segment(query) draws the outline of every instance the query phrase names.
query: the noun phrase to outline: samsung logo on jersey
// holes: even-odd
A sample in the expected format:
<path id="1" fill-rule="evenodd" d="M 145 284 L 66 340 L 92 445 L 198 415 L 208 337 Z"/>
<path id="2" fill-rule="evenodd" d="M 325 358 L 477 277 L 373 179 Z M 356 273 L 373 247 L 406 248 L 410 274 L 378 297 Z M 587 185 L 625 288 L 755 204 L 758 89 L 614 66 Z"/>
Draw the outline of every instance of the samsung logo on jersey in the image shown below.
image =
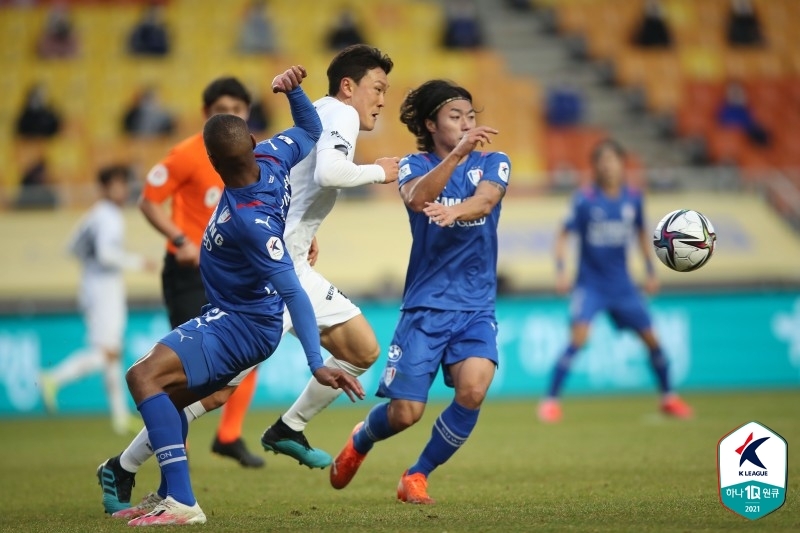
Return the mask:
<path id="1" fill-rule="evenodd" d="M 485 216 L 478 219 L 470 221 L 456 221 L 448 226 L 446 227 L 466 227 L 481 226 L 486 223 L 486 218 Z M 459 198 L 438 197 L 437 202 L 448 207 L 462 203 L 465 199 Z M 429 224 L 436 224 L 430 216 L 429 218 Z"/>

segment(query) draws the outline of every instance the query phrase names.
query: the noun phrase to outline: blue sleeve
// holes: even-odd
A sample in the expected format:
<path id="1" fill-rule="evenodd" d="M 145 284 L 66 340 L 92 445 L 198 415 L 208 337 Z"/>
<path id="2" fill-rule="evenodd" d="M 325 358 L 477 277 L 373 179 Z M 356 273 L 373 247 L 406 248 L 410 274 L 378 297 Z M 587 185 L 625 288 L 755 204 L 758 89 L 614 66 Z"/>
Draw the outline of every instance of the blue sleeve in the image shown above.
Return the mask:
<path id="1" fill-rule="evenodd" d="M 315 108 L 310 100 L 301 87 L 298 87 L 286 94 L 289 100 L 291 113 L 296 127 L 300 128 L 307 133 L 312 146 L 318 141 L 322 133 L 322 126 L 320 118 Z"/>
<path id="2" fill-rule="evenodd" d="M 308 364 L 312 373 L 324 365 L 320 351 L 320 339 L 313 307 L 307 294 L 302 287 L 294 270 L 288 270 L 271 276 L 270 281 L 272 285 L 286 303 L 296 334 L 301 343 L 307 358 Z"/>
<path id="3" fill-rule="evenodd" d="M 417 154 L 412 154 L 404 157 L 399 163 L 398 187 L 400 187 L 409 181 L 424 175 L 430 170 L 424 165 L 424 159 Z"/>
<path id="4" fill-rule="evenodd" d="M 634 222 L 636 228 L 640 230 L 644 227 L 643 201 L 643 197 L 641 194 L 637 194 L 636 208 Z"/>
<path id="5" fill-rule="evenodd" d="M 497 183 L 507 189 L 510 176 L 510 160 L 506 154 L 502 152 L 494 152 L 486 155 L 486 162 L 484 165 L 484 171 L 480 181 L 488 180 Z"/>
<path id="6" fill-rule="evenodd" d="M 292 115 L 296 125 L 268 139 L 257 144 L 254 150 L 257 159 L 267 159 L 282 166 L 287 174 L 294 166 L 304 159 L 314 147 L 322 133 L 322 126 L 318 113 L 309 99 L 299 86 L 287 94 L 290 104 Z"/>

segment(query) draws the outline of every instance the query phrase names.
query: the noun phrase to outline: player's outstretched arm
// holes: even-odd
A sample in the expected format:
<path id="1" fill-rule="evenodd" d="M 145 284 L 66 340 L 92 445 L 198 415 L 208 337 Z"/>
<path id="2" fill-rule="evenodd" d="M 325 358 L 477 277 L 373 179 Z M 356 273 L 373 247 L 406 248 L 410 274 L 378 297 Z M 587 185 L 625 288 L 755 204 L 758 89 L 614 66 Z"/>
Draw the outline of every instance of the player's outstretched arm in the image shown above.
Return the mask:
<path id="1" fill-rule="evenodd" d="M 565 294 L 569 289 L 569 281 L 565 269 L 565 259 L 567 247 L 567 243 L 569 236 L 569 232 L 566 228 L 562 227 L 557 234 L 555 240 L 554 252 L 556 268 L 556 279 L 555 284 L 556 292 L 560 294 Z"/>
<path id="2" fill-rule="evenodd" d="M 659 291 L 659 282 L 656 276 L 651 255 L 652 251 L 652 240 L 644 229 L 639 229 L 637 237 L 638 237 L 639 247 L 642 253 L 646 269 L 647 276 L 645 280 L 644 289 L 648 294 L 653 294 Z"/>
<path id="3" fill-rule="evenodd" d="M 491 136 L 497 134 L 499 130 L 486 126 L 479 126 L 466 132 L 456 146 L 439 164 L 426 174 L 405 183 L 400 190 L 401 196 L 405 204 L 413 211 L 422 212 L 428 203 L 432 203 L 440 195 L 451 175 L 463 158 L 467 156 L 477 148 L 491 143 Z"/>
<path id="4" fill-rule="evenodd" d="M 505 193 L 505 186 L 493 181 L 485 180 L 480 182 L 474 195 L 462 202 L 451 206 L 446 206 L 437 202 L 427 203 L 423 211 L 433 222 L 440 226 L 448 226 L 456 221 L 471 221 L 479 219 L 490 214 L 494 208 L 501 200 Z"/>
<path id="5" fill-rule="evenodd" d="M 272 84 L 273 92 L 277 93 L 281 92 L 286 94 L 289 101 L 291 113 L 296 127 L 286 131 L 288 135 L 302 145 L 303 158 L 318 141 L 322 133 L 322 125 L 318 114 L 312 103 L 301 87 L 302 80 L 308 75 L 304 67 L 296 65 L 288 69 L 274 78 Z M 302 132 L 295 131 L 298 127 Z"/>
<path id="6" fill-rule="evenodd" d="M 318 382 L 336 389 L 342 389 L 353 402 L 356 398 L 363 399 L 365 395 L 363 388 L 358 380 L 340 369 L 333 369 L 325 366 L 320 353 L 320 339 L 313 308 L 307 294 L 302 288 L 294 270 L 290 269 L 270 277 L 270 282 L 285 302 L 293 323 L 297 336 L 300 341 L 306 355 L 309 367 Z"/>

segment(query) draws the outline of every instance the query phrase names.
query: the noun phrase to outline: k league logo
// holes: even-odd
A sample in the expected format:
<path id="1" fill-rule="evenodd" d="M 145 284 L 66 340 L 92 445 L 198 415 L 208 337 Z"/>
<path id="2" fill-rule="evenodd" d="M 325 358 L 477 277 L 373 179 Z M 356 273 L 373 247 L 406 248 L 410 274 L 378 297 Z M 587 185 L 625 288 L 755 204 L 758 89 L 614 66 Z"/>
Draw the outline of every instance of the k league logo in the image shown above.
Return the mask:
<path id="1" fill-rule="evenodd" d="M 718 444 L 718 484 L 721 503 L 729 510 L 746 518 L 754 520 L 774 511 L 782 506 L 786 499 L 788 448 L 786 442 L 781 436 L 758 422 L 751 422 L 733 431 L 721 439 Z"/>

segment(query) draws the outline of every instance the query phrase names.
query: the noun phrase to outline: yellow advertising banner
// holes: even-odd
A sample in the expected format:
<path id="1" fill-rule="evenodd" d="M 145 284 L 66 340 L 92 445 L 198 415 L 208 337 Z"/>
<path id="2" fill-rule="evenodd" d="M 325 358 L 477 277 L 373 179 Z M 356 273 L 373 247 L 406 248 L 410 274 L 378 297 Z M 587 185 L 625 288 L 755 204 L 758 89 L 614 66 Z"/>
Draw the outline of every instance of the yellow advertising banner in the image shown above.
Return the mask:
<path id="1" fill-rule="evenodd" d="M 710 287 L 737 284 L 800 284 L 800 237 L 757 196 L 723 193 L 651 194 L 645 205 L 648 228 L 653 228 L 663 215 L 676 209 L 687 208 L 700 211 L 713 222 L 718 237 L 715 255 L 706 266 L 695 272 L 677 274 L 659 263 L 652 250 L 648 250 L 664 286 Z M 402 290 L 410 246 L 410 235 L 405 208 L 398 198 L 367 201 L 342 199 L 322 225 L 318 234 L 320 253 L 317 268 L 343 292 L 362 295 L 396 295 Z M 78 264 L 65 253 L 67 239 L 82 213 L 71 211 L 0 213 L 0 226 L 4 231 L 5 251 L 0 279 L 0 299 L 49 298 L 67 298 L 75 296 L 79 277 Z M 566 215 L 570 200 L 568 196 L 506 198 L 503 204 L 500 230 L 499 271 L 513 290 L 547 291 L 553 289 L 554 271 L 552 256 L 554 235 Z M 126 214 L 128 248 L 157 259 L 163 255 L 164 241 L 147 223 L 136 208 L 128 208 Z M 160 299 L 160 277 L 156 274 L 136 273 L 127 276 L 130 296 Z M 630 249 L 631 269 L 637 279 L 644 274 L 640 251 Z M 573 269 L 577 258 L 572 252 L 567 263 Z"/>

